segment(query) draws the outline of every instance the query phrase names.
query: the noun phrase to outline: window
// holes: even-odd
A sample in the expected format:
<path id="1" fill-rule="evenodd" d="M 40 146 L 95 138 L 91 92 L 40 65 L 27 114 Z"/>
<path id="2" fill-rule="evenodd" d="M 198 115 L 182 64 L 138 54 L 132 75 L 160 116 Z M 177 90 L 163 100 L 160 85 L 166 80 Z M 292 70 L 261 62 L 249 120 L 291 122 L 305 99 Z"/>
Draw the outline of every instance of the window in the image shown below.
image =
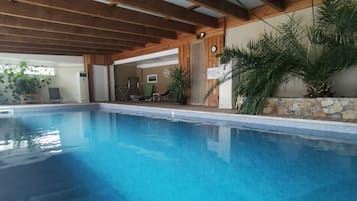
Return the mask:
<path id="1" fill-rule="evenodd" d="M 51 76 L 55 76 L 55 71 L 53 67 L 41 66 L 32 65 L 28 65 L 29 69 L 25 71 L 25 74 L 32 75 L 40 75 Z M 0 73 L 5 73 L 3 72 L 7 69 L 13 68 L 11 69 L 16 69 L 16 71 L 20 71 L 20 68 L 18 64 L 0 64 Z"/>

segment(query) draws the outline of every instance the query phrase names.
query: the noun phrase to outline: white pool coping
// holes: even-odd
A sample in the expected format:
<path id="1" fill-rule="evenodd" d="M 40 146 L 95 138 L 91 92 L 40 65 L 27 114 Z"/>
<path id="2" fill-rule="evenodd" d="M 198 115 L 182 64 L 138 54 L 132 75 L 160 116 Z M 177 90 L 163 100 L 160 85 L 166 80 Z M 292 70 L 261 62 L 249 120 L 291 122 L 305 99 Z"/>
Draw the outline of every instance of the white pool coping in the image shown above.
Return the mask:
<path id="1" fill-rule="evenodd" d="M 58 111 L 72 109 L 88 109 L 110 112 L 121 113 L 133 115 L 159 118 L 180 121 L 185 121 L 228 126 L 236 126 L 240 128 L 255 129 L 259 129 L 269 131 L 296 133 L 300 130 L 303 130 L 312 132 L 316 131 L 318 133 L 314 136 L 330 138 L 342 138 L 345 140 L 353 140 L 357 142 L 357 124 L 353 123 L 328 121 L 288 118 L 282 117 L 276 117 L 253 115 L 231 114 L 216 112 L 197 111 L 184 109 L 163 108 L 120 104 L 106 103 L 88 103 L 86 104 L 54 104 L 32 105 L 19 105 L 1 106 L 0 110 L 8 109 L 12 109 L 16 112 L 14 113 L 32 111 L 45 111 L 54 110 Z"/>

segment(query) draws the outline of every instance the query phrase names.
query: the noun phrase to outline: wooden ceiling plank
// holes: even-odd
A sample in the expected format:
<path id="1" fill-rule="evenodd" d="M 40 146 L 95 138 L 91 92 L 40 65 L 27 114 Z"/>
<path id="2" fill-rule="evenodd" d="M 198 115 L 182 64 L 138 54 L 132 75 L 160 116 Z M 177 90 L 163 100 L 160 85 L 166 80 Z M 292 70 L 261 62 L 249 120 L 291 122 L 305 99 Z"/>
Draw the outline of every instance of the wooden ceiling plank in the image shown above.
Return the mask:
<path id="1" fill-rule="evenodd" d="M 183 20 L 190 22 L 215 28 L 218 28 L 219 24 L 218 19 L 210 16 L 199 13 L 194 11 L 188 10 L 186 8 L 175 5 L 161 0 L 154 0 L 156 1 L 150 0 L 112 0 L 113 2 L 122 4 L 140 9 L 160 14 L 166 16 Z"/>
<path id="2" fill-rule="evenodd" d="M 36 49 L 54 50 L 59 51 L 66 51 L 85 52 L 99 52 L 112 53 L 113 51 L 104 50 L 89 48 L 81 48 L 75 47 L 77 48 L 71 47 L 62 46 L 52 45 L 44 45 L 38 44 L 22 43 L 14 42 L 0 41 L 0 46 L 3 47 L 7 47 L 12 48 L 10 47 L 17 48 Z"/>
<path id="3" fill-rule="evenodd" d="M 223 14 L 235 17 L 236 18 L 245 20 L 249 20 L 249 14 L 247 10 L 239 6 L 228 1 L 207 0 L 206 0 L 187 0 L 195 4 L 198 4 L 202 6 L 210 9 Z"/>
<path id="4" fill-rule="evenodd" d="M 105 52 L 93 51 L 86 51 L 82 52 L 68 51 L 58 51 L 54 50 L 36 49 L 31 49 L 19 48 L 1 47 L 0 45 L 0 52 L 6 53 L 10 53 L 29 54 L 34 54 L 53 55 L 66 55 L 77 56 L 81 56 L 85 54 L 109 54 Z"/>
<path id="5" fill-rule="evenodd" d="M 56 40 L 61 41 L 69 41 L 86 43 L 91 44 L 94 46 L 97 45 L 120 46 L 135 47 L 144 47 L 146 43 L 139 43 L 128 41 L 118 41 L 107 39 L 100 39 L 91 37 L 81 36 L 69 35 L 71 34 L 57 33 L 40 31 L 25 29 L 9 27 L 7 27 L 0 25 L 0 33 L 6 35 L 19 36 L 23 36 L 35 38 L 39 38 Z"/>
<path id="6" fill-rule="evenodd" d="M 269 5 L 273 8 L 278 11 L 280 11 L 280 12 L 285 10 L 285 1 L 283 0 L 260 0 L 263 2 Z"/>
<path id="7" fill-rule="evenodd" d="M 26 29 L 33 30 L 44 31 L 54 33 L 63 33 L 78 36 L 85 36 L 97 38 L 101 38 L 114 40 L 125 41 L 142 42 L 146 43 L 148 42 L 155 43 L 159 43 L 160 39 L 144 36 L 140 36 L 123 33 L 112 32 L 93 29 L 89 28 L 85 28 L 68 25 L 51 23 L 22 18 L 18 18 L 13 16 L 1 15 L 0 13 L 0 25 L 10 27 Z"/>
<path id="8" fill-rule="evenodd" d="M 109 6 L 105 4 L 93 1 L 83 0 L 68 0 L 64 1 L 54 0 L 17 0 L 17 1 L 35 5 L 63 10 L 70 12 L 102 18 L 107 19 L 120 21 L 135 24 L 147 26 L 155 28 L 188 33 L 195 33 L 195 26 L 190 24 L 172 20 L 165 20 L 160 17 L 139 12 L 127 9 L 114 6 Z"/>
<path id="9" fill-rule="evenodd" d="M 59 24 L 63 24 L 81 27 L 90 28 L 101 30 L 111 31 L 136 35 L 140 35 L 161 38 L 176 39 L 177 37 L 176 32 L 153 28 L 127 23 L 95 17 L 83 15 L 55 9 L 36 6 L 19 2 L 0 1 L 0 13 L 4 15 L 8 15 L 13 16 L 41 21 L 51 22 Z"/>
<path id="10" fill-rule="evenodd" d="M 26 37 L 22 36 L 23 37 L 15 36 L 1 35 L 1 32 L 0 35 L 0 41 L 8 41 L 12 42 L 13 41 L 25 43 L 30 43 L 48 45 L 59 45 L 71 47 L 78 47 L 89 48 L 104 49 L 113 51 L 120 50 L 131 50 L 132 48 L 127 47 L 123 47 L 119 46 L 117 47 L 102 45 L 96 45 L 94 46 L 90 44 L 88 44 L 77 42 L 73 42 L 59 41 L 48 39 L 38 39 Z"/>

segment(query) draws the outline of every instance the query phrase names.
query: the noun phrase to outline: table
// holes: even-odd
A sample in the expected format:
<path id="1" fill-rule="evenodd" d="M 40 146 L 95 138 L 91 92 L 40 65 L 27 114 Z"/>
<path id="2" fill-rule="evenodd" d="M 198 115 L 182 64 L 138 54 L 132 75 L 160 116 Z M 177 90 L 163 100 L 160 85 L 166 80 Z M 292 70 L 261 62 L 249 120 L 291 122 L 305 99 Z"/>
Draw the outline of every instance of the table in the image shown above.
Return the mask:
<path id="1" fill-rule="evenodd" d="M 41 103 L 42 105 L 43 99 L 42 101 L 42 96 L 39 94 L 24 94 L 20 95 L 21 104 L 36 103 Z"/>
<path id="2" fill-rule="evenodd" d="M 160 93 L 153 93 L 152 95 L 153 99 L 153 103 L 155 101 L 160 101 Z"/>

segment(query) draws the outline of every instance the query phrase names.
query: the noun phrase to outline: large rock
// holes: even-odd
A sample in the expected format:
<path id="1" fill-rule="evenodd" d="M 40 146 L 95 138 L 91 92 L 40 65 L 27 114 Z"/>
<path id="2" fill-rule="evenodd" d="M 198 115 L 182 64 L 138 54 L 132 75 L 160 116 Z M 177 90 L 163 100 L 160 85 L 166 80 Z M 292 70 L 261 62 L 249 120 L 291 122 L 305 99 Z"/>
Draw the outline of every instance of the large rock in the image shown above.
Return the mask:
<path id="1" fill-rule="evenodd" d="M 350 104 L 350 102 L 347 98 L 346 100 L 339 100 L 339 102 L 341 105 L 342 106 L 346 106 Z"/>
<path id="2" fill-rule="evenodd" d="M 284 115 L 288 114 L 288 108 L 287 108 L 283 106 L 278 106 L 277 109 L 277 113 L 280 115 Z"/>
<path id="3" fill-rule="evenodd" d="M 357 111 L 348 110 L 343 112 L 342 113 L 342 118 L 345 120 L 352 120 L 357 119 Z"/>
<path id="4" fill-rule="evenodd" d="M 334 100 L 330 99 L 321 99 L 321 106 L 324 107 L 329 106 L 334 104 Z"/>
<path id="5" fill-rule="evenodd" d="M 316 118 L 325 118 L 326 116 L 327 115 L 323 112 L 315 112 L 317 113 L 313 113 L 313 117 Z"/>
<path id="6" fill-rule="evenodd" d="M 343 111 L 343 108 L 339 102 L 337 102 L 331 106 L 329 106 L 327 111 L 325 112 L 328 114 L 333 114 L 338 113 Z"/>
<path id="7" fill-rule="evenodd" d="M 263 111 L 264 114 L 269 114 L 273 113 L 274 108 L 271 106 L 266 106 Z"/>

